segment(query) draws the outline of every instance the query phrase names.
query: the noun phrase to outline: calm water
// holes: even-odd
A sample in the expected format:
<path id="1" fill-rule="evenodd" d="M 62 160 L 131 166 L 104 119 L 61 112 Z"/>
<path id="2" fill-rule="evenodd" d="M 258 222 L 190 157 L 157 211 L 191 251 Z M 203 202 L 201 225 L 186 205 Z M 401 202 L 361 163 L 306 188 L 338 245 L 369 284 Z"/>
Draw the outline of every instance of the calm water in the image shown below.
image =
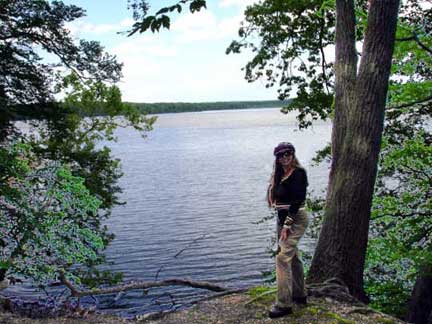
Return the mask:
<path id="1" fill-rule="evenodd" d="M 130 129 L 123 129 L 118 132 L 119 142 L 110 145 L 115 156 L 121 159 L 124 175 L 120 184 L 124 191 L 121 198 L 128 204 L 115 208 L 107 224 L 116 237 L 107 251 L 108 260 L 114 262 L 110 269 L 124 272 L 125 280 L 151 280 L 175 277 L 209 281 L 232 287 L 243 287 L 262 283 L 262 272 L 273 269 L 273 261 L 269 255 L 268 250 L 274 229 L 273 221 L 258 225 L 254 223 L 270 213 L 265 201 L 265 194 L 273 163 L 272 148 L 280 141 L 290 141 L 296 146 L 298 157 L 307 170 L 311 189 L 318 193 L 325 188 L 328 175 L 327 166 L 311 167 L 311 160 L 316 150 L 322 147 L 330 140 L 331 126 L 327 123 L 316 123 L 313 129 L 302 132 L 298 131 L 294 118 L 280 113 L 278 108 L 255 110 L 219 111 L 195 113 L 164 114 L 160 116 L 153 131 L 144 139 Z M 101 309 L 127 316 L 170 307 L 174 298 L 178 306 L 208 294 L 208 292 L 189 288 L 154 289 L 144 295 L 142 291 L 129 292 L 114 303 L 107 301 L 113 297 L 98 297 Z M 303 250 L 313 250 L 314 242 L 306 237 L 299 244 Z"/>

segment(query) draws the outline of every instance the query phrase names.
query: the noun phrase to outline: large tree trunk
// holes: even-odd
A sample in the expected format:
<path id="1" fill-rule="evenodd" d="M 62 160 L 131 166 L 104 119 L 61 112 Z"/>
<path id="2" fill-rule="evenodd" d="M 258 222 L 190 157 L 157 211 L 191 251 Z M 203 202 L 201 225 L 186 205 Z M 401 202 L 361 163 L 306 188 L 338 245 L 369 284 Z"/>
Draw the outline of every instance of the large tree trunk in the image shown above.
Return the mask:
<path id="1" fill-rule="evenodd" d="M 406 320 L 411 323 L 420 324 L 432 324 L 432 265 L 427 266 L 422 269 L 422 274 L 418 276 L 414 287 L 409 305 L 408 314 Z"/>
<path id="2" fill-rule="evenodd" d="M 370 212 L 375 181 L 383 127 L 385 104 L 392 57 L 399 4 L 399 0 L 370 0 L 368 25 L 365 36 L 360 66 L 357 74 L 355 43 L 355 17 L 353 0 L 336 0 L 336 55 L 335 114 L 332 137 L 332 160 L 325 215 L 324 221 L 308 278 L 308 282 L 321 282 L 334 276 L 345 282 L 351 294 L 363 301 L 368 301 L 363 288 L 363 274 L 368 235 Z"/>

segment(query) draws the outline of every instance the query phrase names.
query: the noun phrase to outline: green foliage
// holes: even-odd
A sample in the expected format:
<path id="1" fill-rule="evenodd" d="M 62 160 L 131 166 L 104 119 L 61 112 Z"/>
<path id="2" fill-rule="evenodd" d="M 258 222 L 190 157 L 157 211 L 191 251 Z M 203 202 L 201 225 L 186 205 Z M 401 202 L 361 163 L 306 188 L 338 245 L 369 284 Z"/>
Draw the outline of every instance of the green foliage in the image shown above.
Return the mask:
<path id="1" fill-rule="evenodd" d="M 2 111 L 0 121 L 0 141 L 3 145 L 0 151 L 1 202 L 0 241 L 0 281 L 8 274 L 28 277 L 42 283 L 56 278 L 59 272 L 65 272 L 68 278 L 95 287 L 99 282 L 112 283 L 120 279 L 118 275 L 112 276 L 94 267 L 104 262 L 103 250 L 114 237 L 101 222 L 115 204 L 120 204 L 118 197 L 120 191 L 117 182 L 121 175 L 120 162 L 112 157 L 104 142 L 115 140 L 115 130 L 119 127 L 132 127 L 144 136 L 151 128 L 156 118 L 148 118 L 131 105 L 122 103 L 120 90 L 111 84 L 121 78 L 121 66 L 114 57 L 104 52 L 99 43 L 74 39 L 64 25 L 83 16 L 85 11 L 75 6 L 64 4 L 60 1 L 30 0 L 0 1 L 1 12 L 0 37 L 0 106 Z M 35 134 L 26 135 L 9 131 L 6 126 L 12 118 L 30 118 L 34 120 Z M 51 63 L 44 62 L 43 53 L 52 53 L 57 62 Z M 59 91 L 66 95 L 63 103 L 54 102 L 53 97 Z"/>
<path id="2" fill-rule="evenodd" d="M 245 21 L 239 30 L 240 40 L 233 41 L 227 49 L 227 53 L 239 53 L 247 49 L 254 53 L 254 58 L 245 65 L 245 77 L 248 82 L 253 82 L 259 79 L 264 79 L 267 87 L 278 86 L 279 100 L 288 98 L 293 90 L 297 88 L 297 96 L 283 109 L 284 113 L 296 110 L 300 111 L 298 118 L 301 128 L 310 126 L 312 121 L 318 119 L 327 119 L 332 110 L 333 64 L 326 61 L 323 49 L 334 43 L 334 29 L 335 19 L 333 10 L 327 10 L 332 4 L 321 1 L 290 1 L 264 0 L 248 7 L 245 13 Z"/>
<path id="3" fill-rule="evenodd" d="M 136 22 L 135 22 L 130 31 L 127 32 L 129 37 L 137 32 L 142 33 L 148 30 L 155 32 L 159 32 L 161 28 L 170 29 L 171 18 L 167 14 L 176 11 L 181 14 L 184 5 L 189 4 L 189 9 L 191 13 L 197 12 L 206 7 L 206 0 L 180 0 L 177 4 L 160 9 L 153 15 L 147 15 L 149 8 L 147 1 L 139 0 L 129 0 L 130 6 L 134 13 L 133 15 Z"/>
<path id="4" fill-rule="evenodd" d="M 92 220 L 102 202 L 93 196 L 84 185 L 84 179 L 73 176 L 69 169 L 56 162 L 38 159 L 32 151 L 30 145 L 19 143 L 0 146 L 0 153 L 7 168 L 3 169 L 2 176 L 4 180 L 0 187 L 0 234 L 1 239 L 0 262 L 2 270 L 2 276 L 9 275 L 30 278 L 39 283 L 57 279 L 60 271 L 64 271 L 68 277 L 78 283 L 79 279 L 76 275 L 76 270 L 79 266 L 98 259 L 100 253 L 105 247 L 105 243 L 100 233 L 100 224 Z"/>
<path id="5" fill-rule="evenodd" d="M 60 270 L 65 271 L 74 265 L 73 270 L 66 273 L 72 280 L 94 287 L 101 283 L 110 284 L 121 280 L 121 275 L 97 270 L 96 266 L 106 261 L 102 252 L 114 237 L 102 223 L 103 219 L 109 216 L 112 207 L 120 202 L 118 196 L 122 189 L 116 184 L 122 175 L 119 159 L 112 159 L 110 148 L 100 144 L 116 140 L 115 130 L 120 127 L 130 127 L 140 132 L 143 137 L 150 130 L 156 118 L 148 118 L 134 107 L 122 102 L 120 90 L 115 86 L 110 86 L 98 80 L 82 81 L 77 74 L 73 73 L 63 79 L 57 86 L 57 91 L 61 91 L 66 95 L 63 102 L 52 104 L 46 108 L 42 119 L 35 121 L 36 133 L 27 137 L 34 156 L 41 161 L 55 161 L 59 165 L 67 165 L 68 174 L 63 170 L 56 171 L 56 176 L 66 178 L 65 187 L 55 193 L 55 198 L 60 201 L 65 201 L 62 208 L 87 215 L 79 222 L 79 229 L 68 223 L 63 224 L 61 219 L 49 225 L 55 227 L 57 231 L 44 236 L 45 241 L 39 243 L 44 245 L 55 244 L 59 252 L 52 256 L 56 263 L 59 259 L 60 265 L 40 267 L 40 263 L 34 254 L 26 256 L 21 248 L 14 253 L 21 258 L 26 257 L 26 263 L 36 262 L 32 273 L 26 273 L 17 268 L 15 272 L 32 278 L 41 283 L 56 276 Z M 28 212 L 24 217 L 30 220 L 34 218 L 36 212 L 30 204 Z M 42 198 L 50 200 L 51 190 L 41 192 Z M 76 240 L 66 239 L 70 232 L 74 233 Z M 97 206 L 91 205 L 91 199 L 97 199 Z M 63 241 L 59 241 L 58 236 L 65 240 L 62 247 Z M 84 209 L 94 206 L 91 211 Z M 65 199 L 73 195 L 74 199 Z M 78 217 L 74 216 L 77 222 Z M 62 196 L 62 191 L 66 196 Z"/>
<path id="6" fill-rule="evenodd" d="M 374 200 L 374 206 L 372 214 L 371 238 L 369 244 L 366 277 L 367 290 L 371 294 L 374 306 L 385 311 L 401 316 L 417 276 L 424 265 L 432 264 L 432 202 L 431 193 L 432 155 L 432 148 L 430 144 L 425 142 L 425 132 L 420 132 L 415 138 L 406 140 L 402 145 L 384 145 L 384 154 L 381 164 L 381 175 L 377 194 Z"/>
<path id="7" fill-rule="evenodd" d="M 312 160 L 312 162 L 316 165 L 318 165 L 324 161 L 329 162 L 330 162 L 331 158 L 331 143 L 328 143 L 324 148 L 317 151 L 315 156 Z"/>
<path id="8" fill-rule="evenodd" d="M 396 272 L 389 268 L 387 273 L 378 276 L 376 272 L 372 277 L 366 274 L 365 289 L 371 300 L 370 307 L 377 309 L 385 313 L 401 318 L 407 313 L 407 304 L 406 302 L 410 296 L 412 286 L 407 284 L 403 278 L 398 278 Z M 371 256 L 369 254 L 368 259 L 370 260 Z"/>

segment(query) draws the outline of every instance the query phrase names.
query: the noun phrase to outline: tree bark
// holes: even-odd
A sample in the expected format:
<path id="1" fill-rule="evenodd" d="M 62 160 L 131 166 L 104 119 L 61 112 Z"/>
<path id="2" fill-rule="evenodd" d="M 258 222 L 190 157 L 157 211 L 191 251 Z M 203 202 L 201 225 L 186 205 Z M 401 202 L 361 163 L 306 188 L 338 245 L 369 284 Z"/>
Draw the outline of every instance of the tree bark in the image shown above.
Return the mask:
<path id="1" fill-rule="evenodd" d="M 351 294 L 366 303 L 368 299 L 363 288 L 363 273 L 367 244 L 371 206 L 384 120 L 384 111 L 391 65 L 391 60 L 394 46 L 399 0 L 371 0 L 367 25 L 359 70 L 356 72 L 354 4 L 352 0 L 336 0 L 336 18 L 335 115 L 332 134 L 332 160 L 324 221 L 308 278 L 308 282 L 322 282 L 332 277 L 340 278 L 347 286 Z"/>
<path id="2" fill-rule="evenodd" d="M 0 143 L 7 137 L 8 133 L 8 129 L 10 122 L 10 114 L 8 108 L 7 110 L 8 100 L 4 87 L 0 84 Z"/>
<path id="3" fill-rule="evenodd" d="M 422 269 L 422 274 L 418 276 L 412 293 L 411 299 L 409 303 L 409 308 L 406 320 L 411 323 L 420 324 L 432 324 L 432 265 L 427 266 Z"/>

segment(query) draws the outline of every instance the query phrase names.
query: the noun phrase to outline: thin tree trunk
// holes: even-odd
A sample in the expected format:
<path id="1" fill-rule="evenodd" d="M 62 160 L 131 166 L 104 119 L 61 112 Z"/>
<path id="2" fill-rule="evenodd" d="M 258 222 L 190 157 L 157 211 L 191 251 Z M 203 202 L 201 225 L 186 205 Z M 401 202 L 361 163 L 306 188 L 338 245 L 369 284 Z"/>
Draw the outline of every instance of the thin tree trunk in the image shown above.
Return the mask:
<path id="1" fill-rule="evenodd" d="M 427 266 L 422 269 L 422 274 L 418 276 L 414 287 L 409 305 L 409 308 L 406 320 L 411 323 L 420 324 L 427 324 L 432 323 L 432 265 Z"/>
<path id="2" fill-rule="evenodd" d="M 335 98 L 335 117 L 332 136 L 332 161 L 324 221 L 308 278 L 308 282 L 320 282 L 333 277 L 341 279 L 347 286 L 351 294 L 363 301 L 368 300 L 363 288 L 363 273 L 367 244 L 371 205 L 375 181 L 383 127 L 384 111 L 394 43 L 399 0 L 371 0 L 370 5 L 367 30 L 365 36 L 360 67 L 357 76 L 353 50 L 355 43 L 353 19 L 354 11 L 353 1 L 336 0 L 337 17 L 336 32 L 336 75 Z"/>
<path id="3" fill-rule="evenodd" d="M 5 139 L 8 134 L 8 130 L 10 118 L 8 109 L 7 108 L 7 102 L 8 102 L 6 94 L 4 87 L 0 85 L 0 143 Z"/>

